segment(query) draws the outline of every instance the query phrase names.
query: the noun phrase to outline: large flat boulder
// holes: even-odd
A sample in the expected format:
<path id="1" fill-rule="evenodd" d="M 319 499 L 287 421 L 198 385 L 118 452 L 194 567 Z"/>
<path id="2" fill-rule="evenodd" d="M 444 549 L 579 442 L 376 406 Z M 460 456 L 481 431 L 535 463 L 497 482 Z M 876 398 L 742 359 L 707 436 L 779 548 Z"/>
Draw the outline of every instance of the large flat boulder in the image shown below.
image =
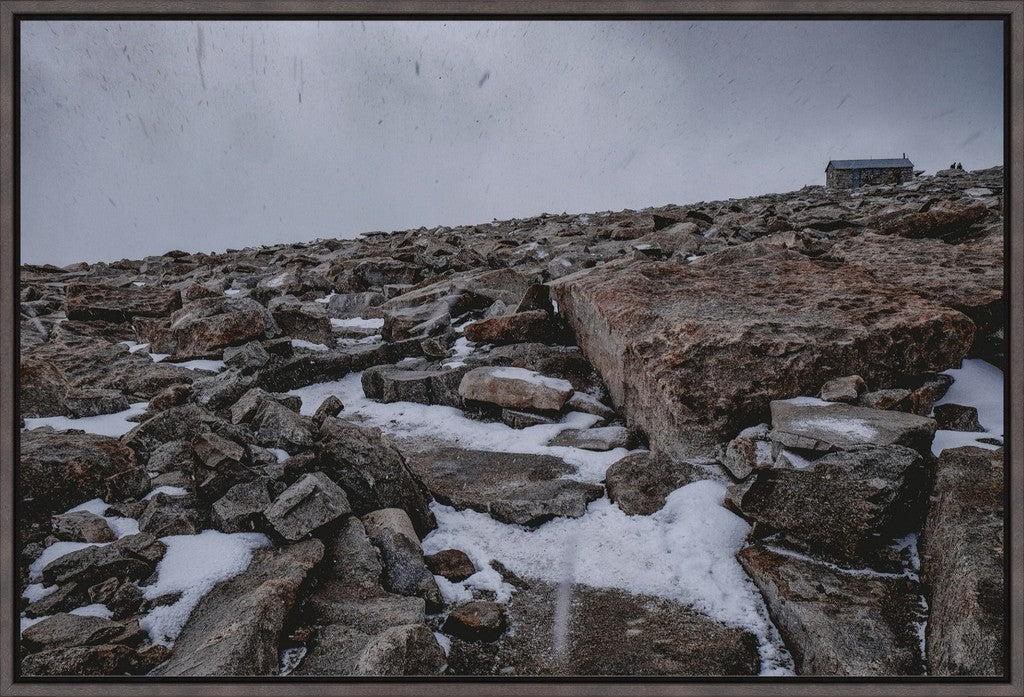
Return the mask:
<path id="1" fill-rule="evenodd" d="M 828 252 L 829 258 L 863 268 L 880 283 L 903 288 L 915 294 L 964 312 L 980 325 L 1001 318 L 1001 306 L 1004 293 L 1004 242 L 1002 234 L 992 234 L 958 244 L 951 244 L 935 239 L 909 239 L 866 232 L 836 243 Z"/>
<path id="2" fill-rule="evenodd" d="M 917 615 L 919 589 L 917 583 L 902 575 L 849 572 L 805 557 L 795 556 L 762 546 L 749 546 L 738 552 L 738 559 L 764 597 L 769 613 L 796 662 L 797 673 L 803 676 L 855 676 L 874 677 L 923 674 L 923 665 L 919 641 L 914 623 L 924 619 Z"/>
<path id="3" fill-rule="evenodd" d="M 295 601 L 300 586 L 309 572 L 320 560 L 324 552 L 323 544 L 317 540 L 308 540 L 282 548 L 256 551 L 247 570 L 237 576 L 214 587 L 196 606 L 177 639 L 170 659 L 152 674 L 166 677 L 276 675 L 279 667 L 278 640 L 287 615 Z"/>
<path id="4" fill-rule="evenodd" d="M 166 317 L 182 306 L 181 296 L 179 290 L 147 286 L 128 285 L 120 287 L 93 283 L 73 282 L 67 286 L 65 308 L 67 318 L 74 320 L 101 320 L 113 322 L 125 322 L 134 317 Z"/>
<path id="5" fill-rule="evenodd" d="M 936 428 L 934 419 L 894 410 L 885 410 L 834 403 L 826 405 L 804 403 L 800 401 L 776 400 L 770 404 L 773 429 L 767 436 L 778 447 L 825 452 L 865 445 L 881 446 L 896 445 L 906 446 L 924 454 L 930 453 L 930 447 Z"/>
<path id="6" fill-rule="evenodd" d="M 1004 450 L 989 450 L 973 447 L 943 450 L 937 462 L 932 505 L 927 518 L 922 543 L 922 576 L 928 590 L 930 614 L 926 637 L 930 675 L 1004 675 L 1007 643 L 1004 628 L 1007 590 L 1004 583 Z"/>
<path id="7" fill-rule="evenodd" d="M 473 369 L 464 375 L 458 389 L 460 395 L 467 400 L 486 403 L 514 409 L 529 409 L 541 411 L 556 411 L 562 408 L 574 391 L 572 384 L 565 380 L 546 376 L 527 369 L 515 367 L 482 367 Z"/>
<path id="8" fill-rule="evenodd" d="M 80 503 L 97 497 L 104 498 L 110 493 L 110 478 L 120 474 L 140 470 L 132 450 L 113 438 L 74 431 L 55 431 L 47 427 L 21 432 L 20 464 L 18 471 L 18 492 L 27 511 L 48 515 L 62 512 Z"/>
<path id="9" fill-rule="evenodd" d="M 442 447 L 430 451 L 409 454 L 409 466 L 417 474 L 437 500 L 458 509 L 470 509 L 487 513 L 500 522 L 534 526 L 558 516 L 577 518 L 585 514 L 587 505 L 602 495 L 603 486 L 562 478 L 574 469 L 564 462 L 553 456 L 468 450 L 452 447 Z"/>
<path id="10" fill-rule="evenodd" d="M 214 297 L 201 299 L 190 303 L 171 315 L 170 328 L 175 344 L 175 353 L 180 357 L 203 357 L 216 354 L 226 347 L 241 345 L 255 339 L 272 338 L 280 334 L 280 329 L 267 309 L 254 300 L 242 297 L 234 298 Z"/>
<path id="11" fill-rule="evenodd" d="M 712 455 L 716 444 L 747 426 L 766 421 L 769 401 L 815 393 L 826 380 L 858 373 L 870 384 L 888 383 L 903 375 L 955 367 L 971 346 L 975 325 L 963 314 L 895 287 L 878 283 L 863 269 L 819 261 L 764 258 L 715 267 L 644 262 L 600 268 L 553 283 L 561 314 L 565 315 L 588 359 L 603 377 L 614 402 L 633 426 L 647 433 L 653 449 L 673 456 Z"/>

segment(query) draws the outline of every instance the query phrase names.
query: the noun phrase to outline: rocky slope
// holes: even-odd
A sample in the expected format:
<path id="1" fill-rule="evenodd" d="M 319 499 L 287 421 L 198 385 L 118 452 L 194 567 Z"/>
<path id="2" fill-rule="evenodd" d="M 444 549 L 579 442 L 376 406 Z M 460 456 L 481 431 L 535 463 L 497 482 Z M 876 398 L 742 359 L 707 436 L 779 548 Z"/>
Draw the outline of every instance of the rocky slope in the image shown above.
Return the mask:
<path id="1" fill-rule="evenodd" d="M 1002 169 L 975 172 L 945 171 L 904 184 L 847 191 L 810 187 L 792 193 L 616 213 L 570 214 L 204 254 L 175 251 L 138 261 L 21 268 L 21 454 L 18 472 L 23 675 L 749 675 L 994 675 L 1003 670 L 1002 491 L 1002 373 L 1004 366 Z"/>

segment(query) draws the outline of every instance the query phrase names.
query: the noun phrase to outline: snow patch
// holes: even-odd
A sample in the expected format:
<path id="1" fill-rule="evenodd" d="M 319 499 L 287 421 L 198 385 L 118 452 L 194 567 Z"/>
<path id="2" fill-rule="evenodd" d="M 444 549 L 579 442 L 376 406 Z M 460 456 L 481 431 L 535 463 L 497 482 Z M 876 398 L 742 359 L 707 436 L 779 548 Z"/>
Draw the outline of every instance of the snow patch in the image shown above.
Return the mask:
<path id="1" fill-rule="evenodd" d="M 160 538 L 168 549 L 156 568 L 157 581 L 142 589 L 145 599 L 153 599 L 166 594 L 181 592 L 181 596 L 176 603 L 154 608 L 140 620 L 140 627 L 149 633 L 151 641 L 169 646 L 175 641 L 189 616 L 202 597 L 218 583 L 236 576 L 248 567 L 254 549 L 271 546 L 270 540 L 261 533 L 240 533 L 228 534 L 213 530 L 206 530 L 196 535 L 177 535 Z"/>
<path id="2" fill-rule="evenodd" d="M 139 424 L 127 419 L 144 413 L 148 405 L 147 401 L 129 404 L 129 409 L 115 413 L 79 418 L 73 418 L 62 416 L 35 418 L 25 418 L 25 430 L 31 430 L 49 425 L 56 430 L 80 430 L 93 434 L 117 438 L 123 435 Z"/>
<path id="3" fill-rule="evenodd" d="M 291 345 L 296 348 L 303 348 L 320 352 L 328 351 L 329 347 L 323 344 L 310 342 L 310 341 L 299 339 L 291 339 Z"/>
<path id="4" fill-rule="evenodd" d="M 331 323 L 332 327 L 345 327 L 367 329 L 382 329 L 384 322 L 384 318 L 373 318 L 369 319 L 359 318 L 337 319 L 331 318 Z"/>

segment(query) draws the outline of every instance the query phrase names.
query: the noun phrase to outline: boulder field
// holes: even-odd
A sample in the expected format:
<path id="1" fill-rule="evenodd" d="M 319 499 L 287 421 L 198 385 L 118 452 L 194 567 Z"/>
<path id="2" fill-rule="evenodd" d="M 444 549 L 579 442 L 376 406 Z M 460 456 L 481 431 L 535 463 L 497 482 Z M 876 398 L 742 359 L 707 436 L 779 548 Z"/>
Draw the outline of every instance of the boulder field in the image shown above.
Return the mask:
<path id="1" fill-rule="evenodd" d="M 682 676 L 998 676 L 1005 671 L 1004 435 L 992 402 L 1005 370 L 1003 171 L 948 171 L 899 184 L 840 191 L 814 186 L 783 194 L 616 212 L 564 214 L 205 253 L 176 251 L 139 260 L 21 267 L 18 558 L 21 673 L 30 676 Z"/>

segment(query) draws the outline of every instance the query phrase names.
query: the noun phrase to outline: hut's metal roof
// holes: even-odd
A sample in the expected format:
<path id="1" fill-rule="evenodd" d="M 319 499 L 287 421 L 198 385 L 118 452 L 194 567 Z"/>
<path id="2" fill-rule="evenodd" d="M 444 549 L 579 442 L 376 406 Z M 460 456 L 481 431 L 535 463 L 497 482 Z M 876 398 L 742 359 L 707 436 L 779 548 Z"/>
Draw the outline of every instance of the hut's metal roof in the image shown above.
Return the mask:
<path id="1" fill-rule="evenodd" d="M 891 168 L 913 168 L 913 163 L 909 160 L 905 158 L 894 158 L 892 159 L 868 159 L 846 160 L 830 160 L 828 165 L 835 169 L 843 170 L 850 169 Z"/>

